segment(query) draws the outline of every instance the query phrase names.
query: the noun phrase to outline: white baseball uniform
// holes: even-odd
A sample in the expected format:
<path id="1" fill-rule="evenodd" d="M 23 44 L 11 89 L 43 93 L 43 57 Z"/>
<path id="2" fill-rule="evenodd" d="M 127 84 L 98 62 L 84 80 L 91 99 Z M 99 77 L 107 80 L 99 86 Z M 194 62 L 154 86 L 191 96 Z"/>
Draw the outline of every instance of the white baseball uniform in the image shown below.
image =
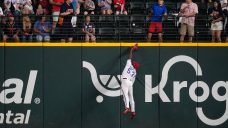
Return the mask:
<path id="1" fill-rule="evenodd" d="M 134 112 L 135 112 L 135 104 L 133 94 L 133 86 L 136 76 L 136 71 L 132 64 L 131 59 L 128 59 L 125 67 L 122 73 L 122 81 L 121 86 L 123 93 L 123 98 L 125 103 L 125 107 L 128 108 L 129 108 L 129 102 L 131 106 L 131 111 Z"/>

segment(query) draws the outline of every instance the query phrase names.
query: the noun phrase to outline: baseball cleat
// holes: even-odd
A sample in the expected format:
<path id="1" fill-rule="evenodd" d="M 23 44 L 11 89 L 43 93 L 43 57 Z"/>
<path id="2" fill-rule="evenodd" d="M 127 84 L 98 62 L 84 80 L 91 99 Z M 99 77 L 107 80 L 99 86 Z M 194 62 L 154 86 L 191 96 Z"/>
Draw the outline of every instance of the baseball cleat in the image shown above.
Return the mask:
<path id="1" fill-rule="evenodd" d="M 131 117 L 132 121 L 136 116 L 136 113 L 134 112 L 131 113 Z"/>

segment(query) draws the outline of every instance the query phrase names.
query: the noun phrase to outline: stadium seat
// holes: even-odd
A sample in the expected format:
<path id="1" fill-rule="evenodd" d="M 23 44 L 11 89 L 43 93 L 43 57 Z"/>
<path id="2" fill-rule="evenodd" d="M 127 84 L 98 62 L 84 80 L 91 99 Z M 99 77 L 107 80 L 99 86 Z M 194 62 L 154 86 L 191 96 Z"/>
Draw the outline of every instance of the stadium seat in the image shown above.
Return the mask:
<path id="1" fill-rule="evenodd" d="M 144 14 L 145 8 L 144 2 L 130 2 L 129 7 L 130 5 L 129 10 L 130 14 Z"/>
<path id="2" fill-rule="evenodd" d="M 121 15 L 122 16 L 116 16 L 117 27 L 120 28 L 124 27 L 128 27 L 129 29 L 130 25 L 130 20 L 129 22 L 130 17 L 129 16 L 125 16 Z"/>
<path id="3" fill-rule="evenodd" d="M 145 6 L 146 10 L 146 14 L 152 13 L 151 12 L 151 8 L 154 3 L 155 2 L 147 2 Z"/>
<path id="4" fill-rule="evenodd" d="M 116 40 L 116 29 L 114 28 L 99 28 L 99 34 L 97 35 L 97 39 L 101 41 L 112 41 Z"/>
<path id="5" fill-rule="evenodd" d="M 130 29 L 128 28 L 119 28 L 117 31 L 118 34 L 119 32 L 118 36 L 118 40 L 121 41 L 129 41 L 130 39 Z"/>
<path id="6" fill-rule="evenodd" d="M 100 27 L 107 28 L 112 27 L 116 27 L 115 17 L 112 15 L 101 15 L 100 17 L 99 15 L 99 19 Z"/>

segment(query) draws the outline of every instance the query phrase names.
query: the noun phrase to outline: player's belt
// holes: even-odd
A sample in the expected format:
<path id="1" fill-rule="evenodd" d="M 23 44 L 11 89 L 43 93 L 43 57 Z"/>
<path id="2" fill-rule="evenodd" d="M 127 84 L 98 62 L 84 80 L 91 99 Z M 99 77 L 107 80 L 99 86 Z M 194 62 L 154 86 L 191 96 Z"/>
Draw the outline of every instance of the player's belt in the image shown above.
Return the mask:
<path id="1" fill-rule="evenodd" d="M 128 80 L 132 82 L 132 80 L 127 78 L 123 78 L 123 79 Z"/>

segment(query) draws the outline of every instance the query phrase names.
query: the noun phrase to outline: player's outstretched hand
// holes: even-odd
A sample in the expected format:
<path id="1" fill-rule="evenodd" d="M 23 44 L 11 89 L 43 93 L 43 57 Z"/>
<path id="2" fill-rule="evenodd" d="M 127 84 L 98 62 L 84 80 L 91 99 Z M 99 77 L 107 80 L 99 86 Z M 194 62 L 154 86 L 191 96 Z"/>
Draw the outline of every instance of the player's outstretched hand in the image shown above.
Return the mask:
<path id="1" fill-rule="evenodd" d="M 138 50 L 138 44 L 137 43 L 131 48 L 134 50 Z"/>

